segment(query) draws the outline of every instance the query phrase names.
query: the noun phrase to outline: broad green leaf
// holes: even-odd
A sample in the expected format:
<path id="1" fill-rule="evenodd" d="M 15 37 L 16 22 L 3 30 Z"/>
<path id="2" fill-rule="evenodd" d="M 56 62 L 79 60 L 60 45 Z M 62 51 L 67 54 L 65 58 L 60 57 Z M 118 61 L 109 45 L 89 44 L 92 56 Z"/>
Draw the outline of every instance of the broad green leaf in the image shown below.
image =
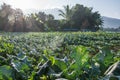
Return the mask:
<path id="1" fill-rule="evenodd" d="M 55 58 L 51 56 L 50 57 L 49 59 L 51 60 L 53 66 L 55 63 Z"/>
<path id="2" fill-rule="evenodd" d="M 82 68 L 88 67 L 89 63 L 88 65 L 89 55 L 86 47 L 81 46 L 77 46 L 74 50 L 72 54 L 71 55 L 71 59 L 72 57 L 74 61 L 75 59 L 75 64 L 71 65 L 71 69 L 75 69 L 77 73 L 77 75 L 79 75 L 83 73 Z"/>
<path id="3" fill-rule="evenodd" d="M 2 66 L 0 66 L 0 79 L 3 80 L 7 79 L 8 80 L 13 80 L 13 76 L 14 76 L 13 70 L 10 66 L 4 65 Z"/>
<path id="4" fill-rule="evenodd" d="M 64 61 L 60 60 L 55 60 L 55 66 L 56 64 L 58 68 L 62 71 L 66 69 L 67 67 L 67 65 Z"/>

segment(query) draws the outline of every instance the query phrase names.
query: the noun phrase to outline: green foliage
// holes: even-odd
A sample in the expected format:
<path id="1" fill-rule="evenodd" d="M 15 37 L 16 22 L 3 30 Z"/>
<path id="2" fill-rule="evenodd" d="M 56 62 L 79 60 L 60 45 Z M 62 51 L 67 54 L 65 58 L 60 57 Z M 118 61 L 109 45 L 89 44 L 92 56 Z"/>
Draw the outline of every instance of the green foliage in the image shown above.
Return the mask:
<path id="1" fill-rule="evenodd" d="M 4 54 L 2 55 L 6 55 L 3 53 L 6 53 L 10 54 L 11 53 L 13 52 L 14 46 L 12 43 L 5 42 L 7 41 L 1 37 L 0 38 L 0 43 L 1 41 L 0 48 L 0 53 L 2 53 Z"/>
<path id="2" fill-rule="evenodd" d="M 66 11 L 59 10 L 60 14 L 60 16 L 62 16 L 64 18 L 63 23 L 63 29 L 72 29 L 70 30 L 74 29 L 77 29 L 82 31 L 86 30 L 84 31 L 97 31 L 99 29 L 100 25 L 102 25 L 103 22 L 99 13 L 98 12 L 94 12 L 93 13 L 92 8 L 86 7 L 82 5 L 78 4 L 77 4 L 71 8 L 68 6 L 70 5 L 64 6 L 64 10 Z"/>
<path id="3" fill-rule="evenodd" d="M 26 16 L 27 15 L 24 15 L 21 9 L 14 9 L 9 5 L 5 3 L 0 6 L 1 7 L 0 10 L 0 31 L 16 32 L 23 32 L 34 31 L 38 32 L 36 31 L 55 31 L 59 29 L 57 28 L 61 25 L 59 25 L 59 21 L 58 20 L 54 20 L 54 16 L 50 14 L 46 14 L 43 12 L 36 13 L 32 13 Z"/>
<path id="4" fill-rule="evenodd" d="M 10 66 L 4 65 L 2 66 L 0 66 L 0 79 L 2 80 L 6 79 L 7 80 L 13 80 L 13 73 L 14 75 L 13 70 Z"/>
<path id="5" fill-rule="evenodd" d="M 75 64 L 71 66 L 75 69 L 75 71 L 77 72 L 76 76 L 77 74 L 78 76 L 83 73 L 82 70 L 84 68 L 88 66 L 89 54 L 87 53 L 89 53 L 86 48 L 87 47 L 79 46 L 77 47 L 76 47 L 74 51 L 71 55 L 71 57 L 75 60 Z"/>
<path id="6" fill-rule="evenodd" d="M 83 33 L 79 32 L 67 33 L 62 33 L 56 32 L 54 33 L 1 33 L 2 35 L 0 38 L 0 43 L 1 41 L 0 48 L 1 52 L 0 53 L 0 79 L 4 80 L 52 80 L 59 79 L 78 80 L 76 79 L 85 80 L 103 80 L 110 79 L 108 80 L 115 79 L 119 79 L 120 73 L 119 75 L 120 49 L 120 33 L 102 33 L 94 32 L 96 33 L 91 32 Z M 113 74 L 115 75 L 110 75 Z"/>
<path id="7" fill-rule="evenodd" d="M 42 31 L 64 31 L 66 29 L 70 30 L 87 31 L 97 31 L 102 24 L 102 20 L 100 14 L 97 12 L 93 12 L 91 8 L 83 6 L 84 5 L 76 4 L 76 5 L 71 7 L 68 5 L 64 6 L 65 11 L 59 10 L 60 14 L 58 14 L 64 18 L 64 19 L 59 20 L 55 20 L 53 15 L 51 14 L 45 14 L 44 12 L 32 13 L 26 16 L 24 14 L 21 9 L 14 9 L 9 5 L 4 3 L 4 4 L 1 5 L 0 12 L 0 31 L 18 32 L 22 32 L 35 31 L 37 32 Z"/>

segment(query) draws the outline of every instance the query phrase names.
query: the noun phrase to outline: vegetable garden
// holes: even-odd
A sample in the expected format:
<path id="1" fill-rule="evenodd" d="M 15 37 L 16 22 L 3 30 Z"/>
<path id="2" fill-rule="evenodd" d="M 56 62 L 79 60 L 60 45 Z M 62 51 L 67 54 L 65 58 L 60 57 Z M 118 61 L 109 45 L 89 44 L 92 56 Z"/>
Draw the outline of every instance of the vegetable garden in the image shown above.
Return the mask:
<path id="1" fill-rule="evenodd" d="M 2 32 L 4 33 L 0 33 L 0 79 L 3 80 L 120 80 L 120 33 L 115 33 L 95 32 L 70 32 L 64 33 L 64 32 L 34 33 L 33 32 L 27 33 L 6 33 Z"/>

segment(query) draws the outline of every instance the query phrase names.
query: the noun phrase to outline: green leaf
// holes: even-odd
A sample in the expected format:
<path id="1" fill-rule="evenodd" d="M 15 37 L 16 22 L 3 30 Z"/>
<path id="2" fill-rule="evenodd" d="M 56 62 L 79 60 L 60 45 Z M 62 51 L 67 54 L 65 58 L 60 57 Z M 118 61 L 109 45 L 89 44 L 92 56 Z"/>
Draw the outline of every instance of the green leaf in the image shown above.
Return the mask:
<path id="1" fill-rule="evenodd" d="M 106 67 L 110 65 L 108 64 L 114 63 L 114 58 L 113 60 L 114 56 L 110 49 L 108 48 L 110 47 L 102 47 L 104 48 L 100 49 L 100 53 L 99 53 L 94 57 L 98 62 L 103 63 Z"/>
<path id="2" fill-rule="evenodd" d="M 29 79 L 27 80 L 34 80 L 36 74 L 37 73 L 33 71 Z"/>
<path id="3" fill-rule="evenodd" d="M 25 72 L 29 71 L 31 66 L 31 65 L 26 56 L 21 60 L 16 60 L 12 59 L 11 63 L 14 68 L 17 72 L 21 72 L 27 74 Z"/>
<path id="4" fill-rule="evenodd" d="M 55 63 L 55 58 L 51 56 L 50 57 L 49 59 L 51 60 L 53 66 Z"/>
<path id="5" fill-rule="evenodd" d="M 0 66 L 0 79 L 5 80 L 5 79 L 9 80 L 13 80 L 13 74 L 14 76 L 13 71 L 13 70 L 10 66 L 4 65 L 2 66 Z"/>
<path id="6" fill-rule="evenodd" d="M 67 64 L 63 61 L 60 59 L 56 60 L 55 61 L 55 65 L 57 65 L 61 71 L 65 70 L 67 68 Z"/>
<path id="7" fill-rule="evenodd" d="M 82 70 L 80 69 L 87 67 L 88 65 L 89 55 L 86 47 L 82 46 L 77 46 L 74 50 L 72 54 L 70 55 L 72 59 L 73 58 L 74 61 L 75 59 L 75 64 L 72 65 L 71 68 L 76 70 L 78 73 L 76 74 L 80 75 L 78 74 L 82 74 Z"/>

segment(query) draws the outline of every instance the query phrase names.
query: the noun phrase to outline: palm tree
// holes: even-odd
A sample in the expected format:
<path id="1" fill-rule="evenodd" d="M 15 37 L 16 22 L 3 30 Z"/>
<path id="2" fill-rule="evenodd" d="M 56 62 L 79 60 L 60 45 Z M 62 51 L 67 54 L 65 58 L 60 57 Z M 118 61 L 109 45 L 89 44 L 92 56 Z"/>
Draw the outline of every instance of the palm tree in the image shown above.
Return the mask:
<path id="1" fill-rule="evenodd" d="M 69 5 L 65 6 L 62 7 L 64 7 L 64 11 L 60 10 L 59 9 L 60 14 L 59 15 L 63 17 L 66 21 L 70 21 L 71 17 L 71 12 L 72 12 L 69 6 Z"/>
<path id="2" fill-rule="evenodd" d="M 59 10 L 60 14 L 58 14 L 64 18 L 63 20 L 64 26 L 65 27 L 69 28 L 67 27 L 72 28 L 72 20 L 71 22 L 72 14 L 72 9 L 68 6 L 70 5 L 65 5 L 67 6 L 63 6 L 64 8 L 64 12 L 63 10 Z"/>

